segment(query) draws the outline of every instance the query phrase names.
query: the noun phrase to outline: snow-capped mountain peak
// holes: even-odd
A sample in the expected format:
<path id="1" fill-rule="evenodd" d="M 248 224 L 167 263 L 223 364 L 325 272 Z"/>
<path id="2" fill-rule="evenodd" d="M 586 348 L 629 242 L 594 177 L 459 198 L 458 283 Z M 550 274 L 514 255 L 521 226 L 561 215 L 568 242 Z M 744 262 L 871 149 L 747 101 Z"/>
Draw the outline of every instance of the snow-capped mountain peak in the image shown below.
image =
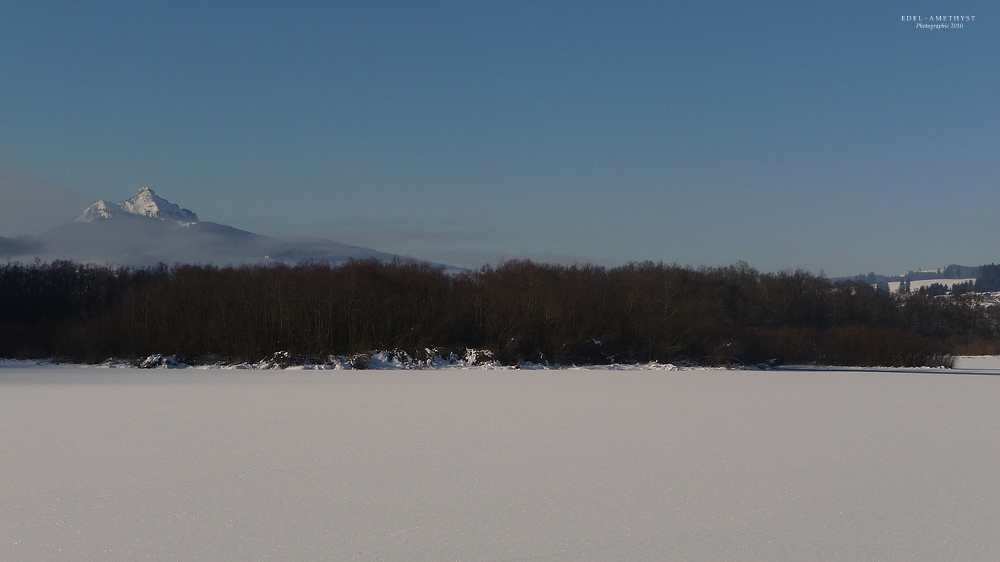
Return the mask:
<path id="1" fill-rule="evenodd" d="M 88 207 L 74 222 L 92 222 L 120 216 L 142 216 L 156 219 L 177 221 L 182 223 L 199 222 L 197 215 L 188 209 L 184 209 L 158 196 L 149 187 L 142 187 L 135 196 L 125 201 L 114 203 L 103 200 L 97 202 Z"/>
<path id="2" fill-rule="evenodd" d="M 74 222 L 56 227 L 37 237 L 25 237 L 8 243 L 6 238 L 0 237 L 0 259 L 41 257 L 46 260 L 67 259 L 85 263 L 110 263 L 139 267 L 161 264 L 194 263 L 210 263 L 222 265 L 297 263 L 309 260 L 337 265 L 352 261 L 375 260 L 382 263 L 405 262 L 409 258 L 319 238 L 275 238 L 208 221 L 202 223 L 195 213 L 157 196 L 150 188 L 142 187 L 134 197 L 118 203 L 101 200 L 88 207 Z M 459 268 L 431 263 L 432 267 L 441 267 L 450 272 L 459 272 Z"/>

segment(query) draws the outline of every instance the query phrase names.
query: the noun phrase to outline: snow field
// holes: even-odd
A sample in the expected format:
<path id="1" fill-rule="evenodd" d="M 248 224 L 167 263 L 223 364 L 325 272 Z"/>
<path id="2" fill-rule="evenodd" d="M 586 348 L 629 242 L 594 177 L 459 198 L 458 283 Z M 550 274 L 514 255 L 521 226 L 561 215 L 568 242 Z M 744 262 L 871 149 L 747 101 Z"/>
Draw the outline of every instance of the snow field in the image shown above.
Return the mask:
<path id="1" fill-rule="evenodd" d="M 921 288 L 929 287 L 934 284 L 939 284 L 944 286 L 949 289 L 955 285 L 971 281 L 974 283 L 978 279 L 974 278 L 952 279 L 936 279 L 916 280 L 910 281 L 910 291 L 917 291 Z M 901 282 L 899 281 L 888 282 L 889 290 L 894 293 L 898 292 Z"/>
<path id="2" fill-rule="evenodd" d="M 554 370 L 293 371 L 159 370 L 0 366 L 0 560 L 862 560 L 995 560 L 1000 554 L 1000 438 L 1000 376 L 996 360 L 963 357 L 957 370 L 662 371 Z"/>

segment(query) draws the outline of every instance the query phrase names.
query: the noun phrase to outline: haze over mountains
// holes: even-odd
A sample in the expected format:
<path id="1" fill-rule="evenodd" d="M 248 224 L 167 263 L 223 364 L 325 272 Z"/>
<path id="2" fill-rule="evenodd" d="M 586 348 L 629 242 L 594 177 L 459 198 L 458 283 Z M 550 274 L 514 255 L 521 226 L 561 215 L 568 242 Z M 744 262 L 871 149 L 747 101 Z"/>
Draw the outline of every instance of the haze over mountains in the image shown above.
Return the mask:
<path id="1" fill-rule="evenodd" d="M 292 264 L 307 260 L 325 261 L 335 265 L 351 260 L 375 259 L 386 263 L 409 258 L 368 248 L 350 245 L 323 238 L 279 238 L 266 236 L 209 221 L 201 221 L 195 212 L 164 199 L 147 187 L 143 187 L 131 198 L 122 202 L 99 201 L 86 208 L 74 221 L 51 229 L 38 236 L 26 235 L 0 238 L 0 260 L 28 262 L 37 258 L 44 262 L 62 259 L 88 263 L 140 266 L 181 263 L 225 265 L 272 263 L 280 262 Z M 908 281 L 980 278 L 980 267 L 951 265 L 935 271 L 910 271 L 905 274 L 890 275 L 872 273 L 831 278 L 831 281 L 850 280 L 872 284 Z M 452 272 L 462 270 L 453 266 L 431 263 Z"/>
<path id="2" fill-rule="evenodd" d="M 222 265 L 284 262 L 295 263 L 306 260 L 326 261 L 334 265 L 348 261 L 373 259 L 387 263 L 405 257 L 319 238 L 295 238 L 287 239 L 264 236 L 217 223 L 200 220 L 196 213 L 164 199 L 145 186 L 130 199 L 117 203 L 102 200 L 91 205 L 71 223 L 59 226 L 37 236 L 0 237 L 0 258 L 19 261 L 66 259 L 86 263 L 111 263 L 132 266 L 146 266 L 161 263 L 196 263 Z"/>

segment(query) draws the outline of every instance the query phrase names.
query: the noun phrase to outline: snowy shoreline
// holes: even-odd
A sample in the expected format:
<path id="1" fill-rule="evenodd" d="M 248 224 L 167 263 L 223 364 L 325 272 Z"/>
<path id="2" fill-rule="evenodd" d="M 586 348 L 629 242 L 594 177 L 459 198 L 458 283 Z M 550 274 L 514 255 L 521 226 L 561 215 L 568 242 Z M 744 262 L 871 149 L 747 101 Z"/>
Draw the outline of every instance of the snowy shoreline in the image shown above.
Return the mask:
<path id="1" fill-rule="evenodd" d="M 619 363 L 600 365 L 569 365 L 523 362 L 517 365 L 503 365 L 496 361 L 484 362 L 438 358 L 423 362 L 401 359 L 389 352 L 378 352 L 370 355 L 370 360 L 364 368 L 353 367 L 350 358 L 339 356 L 326 363 L 282 364 L 273 360 L 266 360 L 255 363 L 229 363 L 189 364 L 181 362 L 170 356 L 153 355 L 141 362 L 112 359 L 96 364 L 84 364 L 56 361 L 52 359 L 21 360 L 0 358 L 0 367 L 17 367 L 121 369 L 267 370 L 339 371 L 434 370 L 498 370 L 502 371 L 537 370 L 648 371 L 709 370 L 757 371 L 764 370 L 804 371 L 843 370 L 872 371 L 930 371 L 955 372 L 973 370 L 1000 370 L 1000 356 L 957 356 L 955 366 L 951 368 L 935 367 L 849 366 L 827 365 L 776 365 L 766 364 L 726 367 L 652 362 L 646 363 Z"/>

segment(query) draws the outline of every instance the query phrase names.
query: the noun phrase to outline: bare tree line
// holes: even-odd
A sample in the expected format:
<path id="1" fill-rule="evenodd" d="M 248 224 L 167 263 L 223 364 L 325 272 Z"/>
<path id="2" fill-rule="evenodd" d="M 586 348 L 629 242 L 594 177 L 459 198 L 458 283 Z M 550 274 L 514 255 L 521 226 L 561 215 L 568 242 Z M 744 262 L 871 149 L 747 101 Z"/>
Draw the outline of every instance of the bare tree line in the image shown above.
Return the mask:
<path id="1" fill-rule="evenodd" d="M 800 270 L 763 274 L 741 263 L 730 267 L 696 269 L 646 262 L 613 268 L 551 265 L 518 260 L 454 276 L 420 263 L 352 262 L 335 268 L 325 263 L 230 267 L 184 265 L 137 268 L 94 267 L 59 261 L 30 264 L 9 263 L 0 267 L 0 356 L 15 358 L 51 357 L 95 363 L 112 357 L 138 359 L 155 353 L 174 355 L 189 360 L 256 361 L 281 351 L 321 360 L 327 356 L 400 349 L 417 356 L 432 348 L 444 353 L 472 348 L 489 350 L 506 365 L 524 361 L 572 364 L 660 361 L 721 365 L 765 362 L 914 366 L 948 364 L 950 353 L 997 351 L 1000 334 L 997 312 L 975 305 L 973 293 L 942 301 L 928 294 L 892 295 L 849 280 L 836 283 Z"/>

